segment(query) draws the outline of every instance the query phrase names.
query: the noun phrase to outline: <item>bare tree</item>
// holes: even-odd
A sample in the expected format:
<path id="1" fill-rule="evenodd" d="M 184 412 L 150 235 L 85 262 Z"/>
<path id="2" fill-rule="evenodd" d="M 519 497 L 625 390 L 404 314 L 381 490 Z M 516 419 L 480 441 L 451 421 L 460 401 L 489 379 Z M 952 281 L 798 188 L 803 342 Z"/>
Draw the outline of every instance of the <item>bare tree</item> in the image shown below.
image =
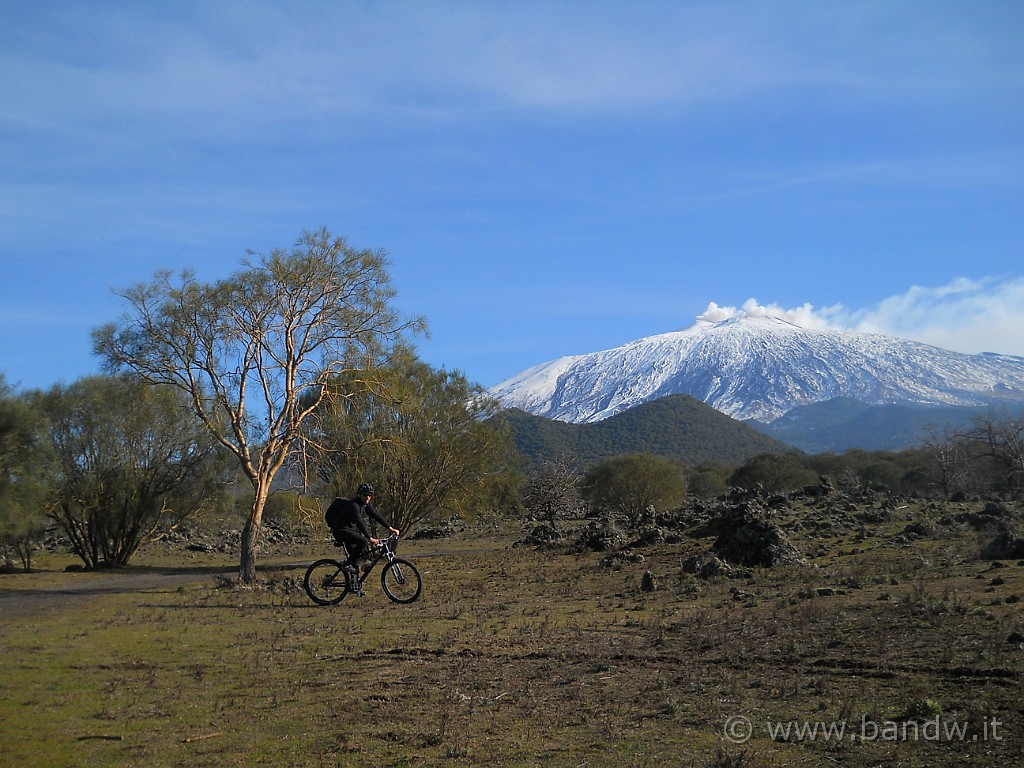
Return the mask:
<path id="1" fill-rule="evenodd" d="M 557 529 L 556 519 L 576 517 L 584 512 L 586 505 L 580 495 L 581 476 L 574 468 L 574 462 L 568 457 L 563 456 L 543 462 L 528 480 L 522 494 L 523 505 L 532 515 L 547 522 L 552 529 Z"/>
<path id="2" fill-rule="evenodd" d="M 931 456 L 938 471 L 938 477 L 944 497 L 948 498 L 955 493 L 967 490 L 970 486 L 972 473 L 971 460 L 971 452 L 963 434 L 949 427 L 940 430 L 933 428 L 929 430 L 924 446 Z"/>
<path id="3" fill-rule="evenodd" d="M 263 512 L 274 478 L 290 454 L 303 422 L 330 393 L 327 384 L 331 377 L 354 369 L 367 371 L 400 340 L 404 330 L 424 328 L 423 320 L 401 321 L 391 306 L 392 291 L 383 252 L 351 249 L 345 241 L 324 229 L 303 233 L 290 253 L 278 248 L 266 256 L 250 253 L 241 272 L 213 284 L 202 284 L 187 270 L 174 282 L 170 272 L 157 273 L 154 283 L 136 285 L 121 294 L 132 306 L 120 320 L 94 331 L 94 346 L 113 368 L 128 368 L 152 383 L 167 383 L 188 392 L 196 415 L 235 458 L 252 485 L 253 500 L 242 534 L 239 580 L 254 583 Z"/>
<path id="4" fill-rule="evenodd" d="M 1024 419 L 1007 416 L 999 418 L 990 415 L 976 418 L 973 427 L 968 434 L 969 439 L 980 448 L 981 455 L 990 459 L 1003 471 L 1008 487 L 1012 490 L 1019 489 L 1024 482 Z"/>

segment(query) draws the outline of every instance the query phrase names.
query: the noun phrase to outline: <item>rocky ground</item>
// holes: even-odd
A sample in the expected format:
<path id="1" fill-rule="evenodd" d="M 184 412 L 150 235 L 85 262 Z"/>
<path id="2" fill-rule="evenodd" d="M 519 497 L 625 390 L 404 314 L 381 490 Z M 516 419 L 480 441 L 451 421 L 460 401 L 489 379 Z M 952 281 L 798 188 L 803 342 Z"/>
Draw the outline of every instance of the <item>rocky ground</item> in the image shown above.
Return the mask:
<path id="1" fill-rule="evenodd" d="M 750 568 L 823 561 L 833 554 L 857 554 L 859 548 L 848 544 L 880 542 L 889 547 L 900 547 L 925 538 L 958 538 L 983 540 L 977 556 L 989 560 L 1024 559 L 1024 503 L 1002 499 L 973 499 L 954 502 L 897 498 L 889 494 L 869 492 L 854 495 L 838 492 L 827 484 L 786 495 L 773 495 L 760 491 L 735 490 L 729 496 L 712 501 L 695 500 L 672 512 L 660 513 L 650 508 L 647 524 L 635 531 L 628 531 L 608 516 L 596 518 L 580 529 L 546 523 L 534 524 L 517 544 L 554 550 L 609 552 L 607 564 L 643 561 L 640 550 L 659 544 L 674 544 L 686 540 L 710 541 L 710 546 L 686 559 L 682 570 L 703 576 L 748 575 Z"/>

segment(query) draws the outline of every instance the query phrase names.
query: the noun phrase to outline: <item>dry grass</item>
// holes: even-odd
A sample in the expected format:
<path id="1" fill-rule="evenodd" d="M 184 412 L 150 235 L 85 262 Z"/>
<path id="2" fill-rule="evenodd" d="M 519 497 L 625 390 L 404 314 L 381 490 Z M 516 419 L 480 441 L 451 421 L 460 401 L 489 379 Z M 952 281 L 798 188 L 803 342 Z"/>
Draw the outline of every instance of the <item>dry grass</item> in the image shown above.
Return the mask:
<path id="1" fill-rule="evenodd" d="M 821 553 L 812 564 L 753 571 L 749 579 L 700 581 L 680 570 L 680 561 L 709 542 L 694 539 L 644 550 L 646 561 L 616 569 L 601 565 L 601 554 L 567 555 L 512 548 L 496 537 L 403 546 L 424 573 L 424 596 L 413 606 L 391 605 L 377 587 L 332 609 L 313 606 L 297 587 L 302 570 L 275 570 L 262 589 L 248 591 L 210 581 L 129 594 L 92 596 L 67 607 L 0 624 L 4 674 L 0 686 L 1 766 L 504 766 L 857 766 L 1012 765 L 1024 762 L 1023 650 L 1008 639 L 1024 630 L 1018 599 L 1024 592 L 1024 566 L 977 561 L 975 540 L 963 534 L 900 540 L 901 518 L 880 526 L 868 537 L 834 531 L 802 542 Z M 786 723 L 846 724 L 843 738 L 773 738 L 769 728 Z M 939 725 L 966 726 L 965 738 L 931 738 L 925 726 L 935 716 Z M 656 574 L 658 590 L 644 593 L 639 586 L 645 570 Z M 749 742 L 737 743 L 746 722 L 753 729 Z"/>

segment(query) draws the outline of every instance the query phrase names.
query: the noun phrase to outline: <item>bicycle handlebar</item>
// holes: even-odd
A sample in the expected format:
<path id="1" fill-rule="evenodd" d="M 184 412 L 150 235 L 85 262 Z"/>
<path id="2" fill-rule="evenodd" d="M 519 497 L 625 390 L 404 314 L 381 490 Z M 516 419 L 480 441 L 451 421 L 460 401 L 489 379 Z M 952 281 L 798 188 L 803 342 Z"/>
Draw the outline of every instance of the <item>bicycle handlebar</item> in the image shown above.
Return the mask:
<path id="1" fill-rule="evenodd" d="M 387 537 L 378 539 L 379 544 L 374 549 L 388 549 L 393 550 L 395 545 L 399 539 L 399 535 L 395 534 L 391 534 Z"/>

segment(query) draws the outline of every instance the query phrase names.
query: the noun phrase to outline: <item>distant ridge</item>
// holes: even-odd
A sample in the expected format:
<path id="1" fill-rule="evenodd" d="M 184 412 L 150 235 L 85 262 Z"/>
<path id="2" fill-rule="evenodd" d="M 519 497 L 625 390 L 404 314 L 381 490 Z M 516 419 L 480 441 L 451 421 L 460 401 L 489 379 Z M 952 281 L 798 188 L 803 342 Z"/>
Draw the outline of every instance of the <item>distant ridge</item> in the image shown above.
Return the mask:
<path id="1" fill-rule="evenodd" d="M 766 452 L 785 453 L 795 449 L 778 440 L 719 412 L 689 395 L 674 395 L 641 405 L 600 422 L 576 425 L 532 415 L 520 409 L 510 409 L 502 414 L 509 426 L 518 449 L 532 463 L 567 456 L 575 460 L 581 469 L 621 454 L 648 453 L 682 461 L 690 467 L 714 460 L 738 464 L 753 456 Z"/>
<path id="2" fill-rule="evenodd" d="M 1024 406 L 937 406 L 901 403 L 895 404 L 871 405 L 848 398 L 837 398 L 829 401 L 795 408 L 769 425 L 750 424 L 767 434 L 808 453 L 841 453 L 851 449 L 898 451 L 921 446 L 931 437 L 941 437 L 944 430 L 965 430 L 971 428 L 978 417 L 1019 418 L 1024 414 Z"/>

